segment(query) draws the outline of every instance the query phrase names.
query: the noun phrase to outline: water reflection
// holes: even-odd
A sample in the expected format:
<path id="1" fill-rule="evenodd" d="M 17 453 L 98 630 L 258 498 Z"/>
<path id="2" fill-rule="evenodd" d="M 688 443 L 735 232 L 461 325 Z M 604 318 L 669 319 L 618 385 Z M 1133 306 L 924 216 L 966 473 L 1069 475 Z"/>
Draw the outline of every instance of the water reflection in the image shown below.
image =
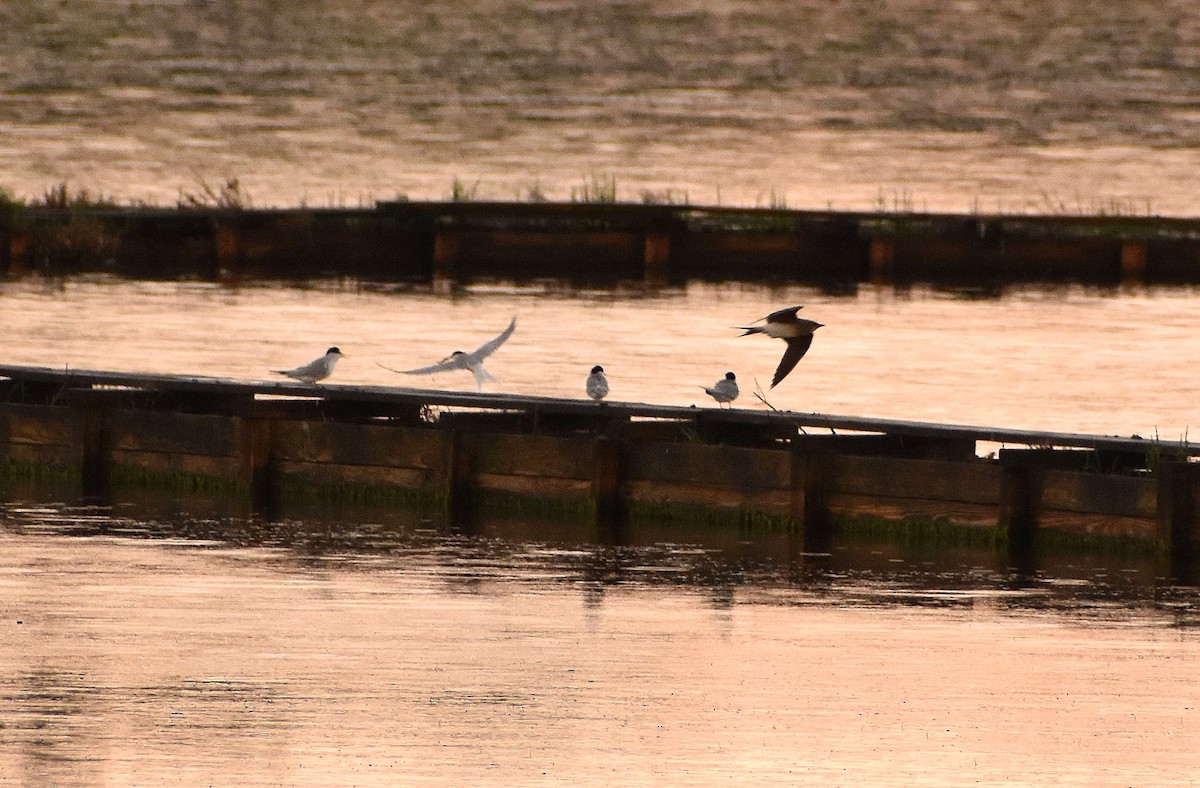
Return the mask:
<path id="1" fill-rule="evenodd" d="M 1197 588 L 1172 586 L 1136 560 L 1044 565 L 1032 576 L 1017 575 L 977 550 L 862 543 L 808 555 L 788 533 L 714 530 L 686 538 L 669 526 L 633 522 L 619 542 L 544 522 L 487 517 L 466 534 L 437 519 L 396 511 L 296 509 L 269 523 L 192 500 L 138 502 L 113 510 L 26 496 L 0 509 L 0 780 L 32 784 L 477 784 L 545 782 L 578 784 L 751 782 L 789 784 L 802 773 L 825 785 L 853 774 L 876 785 L 1033 782 L 1091 785 L 1120 773 L 1132 783 L 1165 784 L 1191 769 L 1185 739 L 1200 705 L 1192 668 L 1200 654 Z"/>
<path id="2" fill-rule="evenodd" d="M 270 551 L 272 565 L 300 573 L 415 572 L 436 581 L 445 594 L 481 594 L 500 586 L 559 587 L 577 591 L 586 607 L 600 607 L 610 590 L 668 588 L 699 594 L 713 610 L 755 604 L 968 608 L 982 602 L 998 609 L 1057 611 L 1084 618 L 1135 610 L 1169 611 L 1178 627 L 1200 622 L 1200 589 L 1177 583 L 1154 556 L 1142 553 L 1039 557 L 1033 567 L 1014 567 L 995 549 L 865 538 L 839 538 L 828 552 L 805 552 L 801 535 L 782 529 L 684 528 L 658 522 L 634 522 L 621 530 L 619 542 L 607 529 L 532 519 L 482 515 L 464 530 L 443 517 L 394 509 L 340 509 L 328 506 L 293 506 L 280 520 L 218 511 L 198 516 L 177 503 L 167 512 L 159 511 L 153 498 L 113 508 L 59 503 L 11 503 L 0 506 L 0 530 L 19 536 L 124 539 L 149 542 L 170 549 Z"/>
<path id="3" fill-rule="evenodd" d="M 47 668 L 28 670 L 0 676 L 0 708 L 21 710 L 21 714 L 5 720 L 5 744 L 20 751 L 24 767 L 20 778 L 26 785 L 83 784 L 99 778 L 93 758 L 81 757 L 77 745 L 80 739 L 94 738 L 98 732 L 95 725 L 96 712 L 107 704 L 96 688 L 81 682 L 79 676 Z"/>

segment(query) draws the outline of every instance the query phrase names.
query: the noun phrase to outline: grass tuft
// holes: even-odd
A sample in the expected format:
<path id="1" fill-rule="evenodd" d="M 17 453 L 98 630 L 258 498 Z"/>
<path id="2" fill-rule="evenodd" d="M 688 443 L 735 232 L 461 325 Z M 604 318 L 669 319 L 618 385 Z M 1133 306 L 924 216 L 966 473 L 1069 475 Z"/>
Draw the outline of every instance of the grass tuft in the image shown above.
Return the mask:
<path id="1" fill-rule="evenodd" d="M 688 192 L 684 190 L 677 191 L 673 189 L 668 188 L 660 190 L 643 190 L 641 193 L 641 203 L 645 205 L 653 205 L 686 206 L 690 204 Z"/>
<path id="2" fill-rule="evenodd" d="M 472 184 L 467 184 L 455 176 L 451 186 L 450 200 L 453 202 L 469 202 L 476 199 L 480 183 L 478 179 Z"/>
<path id="3" fill-rule="evenodd" d="M 539 179 L 526 189 L 526 195 L 525 199 L 529 202 L 538 203 L 544 203 L 550 201 Z"/>
<path id="4" fill-rule="evenodd" d="M 199 178 L 198 191 L 181 191 L 177 200 L 177 208 L 193 210 L 218 209 L 239 210 L 252 208 L 252 203 L 248 194 L 243 191 L 238 178 L 228 178 L 220 187 L 212 187 L 204 178 Z"/>
<path id="5" fill-rule="evenodd" d="M 98 192 L 93 193 L 86 188 L 79 188 L 73 191 L 66 182 L 61 182 L 45 190 L 42 195 L 31 202 L 29 207 L 38 208 L 82 210 L 97 209 L 114 209 L 121 205 L 116 198 Z"/>
<path id="6" fill-rule="evenodd" d="M 14 213 L 28 206 L 25 201 L 6 188 L 0 186 L 0 215 Z"/>
<path id="7" fill-rule="evenodd" d="M 571 202 L 594 204 L 615 204 L 617 200 L 617 181 L 615 176 L 592 172 L 579 187 L 571 187 Z"/>

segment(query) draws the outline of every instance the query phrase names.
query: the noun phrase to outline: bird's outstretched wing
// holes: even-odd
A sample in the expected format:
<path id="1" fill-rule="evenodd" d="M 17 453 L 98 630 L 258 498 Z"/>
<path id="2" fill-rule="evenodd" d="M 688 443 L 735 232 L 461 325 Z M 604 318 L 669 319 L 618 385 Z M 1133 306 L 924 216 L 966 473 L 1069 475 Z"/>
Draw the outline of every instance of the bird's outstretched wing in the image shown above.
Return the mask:
<path id="1" fill-rule="evenodd" d="M 399 370 L 376 363 L 381 367 L 390 371 L 402 374 L 432 374 L 454 370 L 469 369 L 472 363 L 477 364 L 493 353 L 511 336 L 515 329 L 516 317 L 514 316 L 508 327 L 497 336 L 470 353 L 462 353 L 454 355 L 438 363 L 424 367 L 408 370 Z"/>
<path id="2" fill-rule="evenodd" d="M 403 370 L 395 369 L 376 363 L 384 369 L 401 374 L 432 374 L 440 372 L 467 368 L 465 362 L 460 360 L 465 358 L 465 355 L 454 356 L 439 363 L 420 368 L 408 370 Z"/>
<path id="3" fill-rule="evenodd" d="M 797 320 L 796 313 L 804 306 L 799 305 L 791 307 L 777 310 L 764 317 L 754 321 L 751 326 L 736 326 L 736 328 L 745 332 L 742 336 L 753 334 L 769 333 L 763 326 L 753 325 L 759 323 L 795 323 Z"/>
<path id="4" fill-rule="evenodd" d="M 803 308 L 803 305 L 799 305 L 777 310 L 762 318 L 752 321 L 753 323 L 766 322 L 778 322 L 788 315 L 794 318 L 797 312 Z M 739 326 L 737 328 L 744 329 L 747 327 Z"/>
<path id="5" fill-rule="evenodd" d="M 472 360 L 476 362 L 482 361 L 493 353 L 515 332 L 516 316 L 514 316 L 507 328 L 494 338 L 488 342 L 484 344 L 468 355 L 472 356 Z"/>
<path id="6" fill-rule="evenodd" d="M 809 349 L 813 340 L 813 334 L 809 333 L 798 337 L 786 339 L 787 347 L 774 374 L 771 385 L 772 389 L 787 376 Z"/>
<path id="7" fill-rule="evenodd" d="M 761 319 L 770 322 L 778 322 L 788 316 L 795 318 L 798 311 L 803 308 L 803 304 L 778 310 Z"/>

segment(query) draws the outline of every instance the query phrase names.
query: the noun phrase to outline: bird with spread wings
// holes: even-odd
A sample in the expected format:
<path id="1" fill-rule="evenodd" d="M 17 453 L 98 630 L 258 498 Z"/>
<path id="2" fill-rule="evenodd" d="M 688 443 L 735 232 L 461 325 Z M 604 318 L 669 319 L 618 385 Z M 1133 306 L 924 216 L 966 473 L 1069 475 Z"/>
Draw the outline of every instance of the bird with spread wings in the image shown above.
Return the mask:
<path id="1" fill-rule="evenodd" d="M 812 344 L 814 332 L 824 324 L 798 317 L 797 313 L 803 306 L 795 306 L 778 310 L 755 322 L 764 322 L 763 326 L 737 327 L 744 332 L 741 336 L 756 334 L 763 334 L 769 337 L 783 339 L 787 346 L 774 374 L 771 385 L 772 389 L 787 376 L 806 353 Z"/>
<path id="2" fill-rule="evenodd" d="M 498 335 L 472 352 L 457 350 L 440 362 L 429 366 L 408 370 L 399 370 L 379 364 L 385 369 L 401 374 L 422 375 L 458 370 L 469 370 L 473 375 L 477 386 L 480 391 L 485 381 L 495 379 L 483 366 L 482 362 L 496 351 L 515 332 L 516 318 L 514 315 L 508 327 Z"/>

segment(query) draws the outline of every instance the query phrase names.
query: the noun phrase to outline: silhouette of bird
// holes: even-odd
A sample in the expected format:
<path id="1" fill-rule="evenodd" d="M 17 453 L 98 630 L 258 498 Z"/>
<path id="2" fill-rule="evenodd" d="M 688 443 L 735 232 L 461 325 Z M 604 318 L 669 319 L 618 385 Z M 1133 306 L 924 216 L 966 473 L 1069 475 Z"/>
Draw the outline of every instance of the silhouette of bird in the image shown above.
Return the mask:
<path id="1" fill-rule="evenodd" d="M 604 398 L 609 392 L 609 386 L 602 366 L 597 365 L 592 368 L 586 381 L 585 388 L 589 397 L 598 402 Z"/>
<path id="2" fill-rule="evenodd" d="M 478 389 L 482 390 L 484 381 L 496 379 L 482 366 L 482 361 L 495 352 L 515 331 L 516 317 L 514 316 L 508 327 L 494 338 L 470 353 L 457 350 L 437 364 L 410 370 L 398 370 L 379 364 L 383 369 L 402 374 L 431 374 L 454 370 L 469 370 L 473 375 Z"/>
<path id="3" fill-rule="evenodd" d="M 326 378 L 331 375 L 337 362 L 343 355 L 338 347 L 330 347 L 323 356 L 307 364 L 290 370 L 272 370 L 273 373 L 283 375 L 307 383 L 315 383 Z"/>
<path id="4" fill-rule="evenodd" d="M 772 389 L 787 376 L 812 345 L 814 332 L 824 324 L 798 317 L 797 313 L 803 306 L 795 306 L 775 311 L 761 319 L 765 324 L 761 326 L 738 327 L 745 332 L 740 336 L 755 334 L 764 334 L 769 337 L 782 339 L 788 344 L 774 375 L 771 385 Z"/>
<path id="5" fill-rule="evenodd" d="M 726 373 L 725 377 L 717 382 L 711 387 L 703 387 L 705 392 L 714 398 L 718 404 L 725 403 L 730 403 L 738 397 L 739 391 L 735 374 L 731 371 Z"/>

